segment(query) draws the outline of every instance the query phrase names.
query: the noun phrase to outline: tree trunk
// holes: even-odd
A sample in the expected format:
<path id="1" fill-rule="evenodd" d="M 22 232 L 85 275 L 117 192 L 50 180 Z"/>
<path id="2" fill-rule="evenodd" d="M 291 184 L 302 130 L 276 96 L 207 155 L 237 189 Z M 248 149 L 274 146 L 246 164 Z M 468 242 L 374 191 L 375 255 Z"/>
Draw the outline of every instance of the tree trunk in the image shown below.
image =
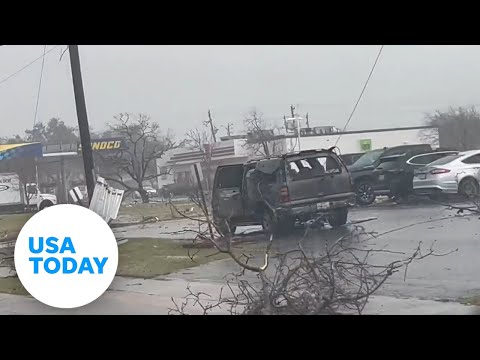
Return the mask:
<path id="1" fill-rule="evenodd" d="M 142 202 L 143 203 L 149 203 L 149 197 L 146 191 L 142 188 L 143 189 L 139 189 L 139 192 L 141 196 Z"/>

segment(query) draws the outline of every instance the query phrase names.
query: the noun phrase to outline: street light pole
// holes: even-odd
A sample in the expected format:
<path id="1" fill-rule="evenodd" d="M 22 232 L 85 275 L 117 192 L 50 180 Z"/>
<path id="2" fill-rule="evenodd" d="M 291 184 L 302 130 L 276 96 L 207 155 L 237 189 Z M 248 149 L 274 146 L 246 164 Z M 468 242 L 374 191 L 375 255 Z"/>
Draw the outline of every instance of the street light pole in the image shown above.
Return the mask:
<path id="1" fill-rule="evenodd" d="M 94 165 L 88 120 L 83 86 L 79 56 L 78 45 L 69 45 L 69 50 L 74 91 L 79 129 L 83 161 L 84 165 L 85 177 L 89 201 L 90 202 L 93 197 L 93 193 L 95 184 L 94 177 Z"/>

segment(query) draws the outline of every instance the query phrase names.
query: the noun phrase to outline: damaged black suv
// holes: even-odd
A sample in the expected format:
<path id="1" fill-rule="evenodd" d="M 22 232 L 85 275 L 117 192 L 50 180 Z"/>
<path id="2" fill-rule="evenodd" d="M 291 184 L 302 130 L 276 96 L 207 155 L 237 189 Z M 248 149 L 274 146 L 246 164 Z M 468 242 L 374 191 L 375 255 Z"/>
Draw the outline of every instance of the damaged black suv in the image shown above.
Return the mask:
<path id="1" fill-rule="evenodd" d="M 328 150 L 310 150 L 250 161 L 244 164 L 221 166 L 217 168 L 213 185 L 212 204 L 214 221 L 222 232 L 234 232 L 237 226 L 254 225 L 262 225 L 265 234 L 284 234 L 292 231 L 296 222 L 304 222 L 321 218 L 327 219 L 333 227 L 344 225 L 347 221 L 349 207 L 355 203 L 355 194 L 350 174 L 345 164 L 332 148 Z"/>

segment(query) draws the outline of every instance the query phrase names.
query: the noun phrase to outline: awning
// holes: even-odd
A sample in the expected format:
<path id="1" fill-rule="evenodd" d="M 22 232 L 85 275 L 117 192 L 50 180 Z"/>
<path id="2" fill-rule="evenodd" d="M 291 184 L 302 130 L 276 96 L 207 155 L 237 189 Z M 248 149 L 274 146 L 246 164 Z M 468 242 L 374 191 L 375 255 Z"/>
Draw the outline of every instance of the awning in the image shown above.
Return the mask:
<path id="1" fill-rule="evenodd" d="M 0 145 L 0 160 L 5 160 L 23 158 L 29 158 L 42 157 L 43 152 L 41 143 L 24 143 L 20 144 L 8 144 Z"/>

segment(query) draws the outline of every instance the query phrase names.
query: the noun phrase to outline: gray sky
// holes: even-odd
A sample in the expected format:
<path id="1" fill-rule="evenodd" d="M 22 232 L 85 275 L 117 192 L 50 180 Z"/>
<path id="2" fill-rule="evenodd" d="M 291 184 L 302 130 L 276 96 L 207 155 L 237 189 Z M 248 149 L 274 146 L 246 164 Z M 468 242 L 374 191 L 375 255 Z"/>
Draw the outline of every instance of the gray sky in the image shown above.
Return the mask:
<path id="1" fill-rule="evenodd" d="M 362 88 L 377 54 L 379 46 L 246 46 L 134 46 L 80 45 L 80 53 L 89 120 L 95 130 L 103 129 L 116 113 L 123 112 L 147 113 L 165 129 L 172 129 L 179 138 L 189 129 L 200 125 L 210 107 L 217 125 L 234 122 L 236 133 L 243 129 L 242 118 L 254 106 L 270 121 L 282 122 L 283 115 L 288 115 L 290 104 L 299 105 L 300 114 L 310 113 L 311 125 L 332 125 L 343 127 Z M 480 46 L 393 46 L 387 45 L 356 113 L 349 126 L 351 130 L 404 126 L 421 125 L 424 113 L 453 106 L 480 105 Z M 32 127 L 41 65 L 39 61 L 0 85 L 1 136 L 11 135 Z M 47 54 L 37 120 L 45 122 L 52 117 L 59 117 L 71 126 L 77 125 L 68 53 L 58 62 L 64 45 Z M 0 46 L 0 81 L 42 54 L 43 46 Z"/>

